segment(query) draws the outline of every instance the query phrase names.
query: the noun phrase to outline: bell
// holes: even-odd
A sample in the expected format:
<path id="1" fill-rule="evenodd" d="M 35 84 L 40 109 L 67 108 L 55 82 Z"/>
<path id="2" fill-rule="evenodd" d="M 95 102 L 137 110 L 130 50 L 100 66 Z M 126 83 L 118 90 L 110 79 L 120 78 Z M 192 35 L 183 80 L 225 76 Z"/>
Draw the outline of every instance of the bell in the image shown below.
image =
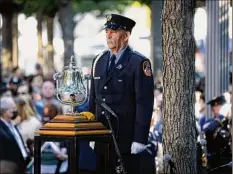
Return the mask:
<path id="1" fill-rule="evenodd" d="M 87 89 L 88 87 L 89 85 L 87 83 L 87 88 L 85 86 L 83 82 L 85 80 L 89 81 L 88 80 L 87 78 L 84 78 L 83 74 L 81 69 L 75 66 L 74 56 L 71 56 L 70 62 L 69 66 L 65 66 L 62 73 L 59 72 L 54 74 L 54 80 L 56 80 L 56 93 L 58 100 L 62 102 L 63 104 L 67 104 L 71 105 L 72 109 L 71 113 L 68 114 L 74 114 L 75 112 L 75 107 L 83 104 L 87 101 L 88 95 L 89 90 Z"/>

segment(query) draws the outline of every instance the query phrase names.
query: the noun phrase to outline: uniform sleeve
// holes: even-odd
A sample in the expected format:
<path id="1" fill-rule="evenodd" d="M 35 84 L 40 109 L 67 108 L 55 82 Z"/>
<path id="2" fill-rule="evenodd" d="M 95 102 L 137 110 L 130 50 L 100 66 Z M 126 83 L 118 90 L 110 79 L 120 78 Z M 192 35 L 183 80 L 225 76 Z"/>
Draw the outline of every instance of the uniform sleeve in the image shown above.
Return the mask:
<path id="1" fill-rule="evenodd" d="M 90 89 L 89 100 L 88 107 L 88 111 L 94 114 L 95 115 L 96 108 L 95 101 L 96 96 L 95 95 L 94 81 L 93 72 L 93 66 L 95 59 L 94 59 L 92 63 L 91 74 L 91 84 Z"/>
<path id="2" fill-rule="evenodd" d="M 143 144 L 147 144 L 150 125 L 153 111 L 154 99 L 154 84 L 151 67 L 150 61 L 148 59 L 144 59 L 144 61 L 143 59 L 137 68 L 136 66 L 135 83 L 136 104 L 136 114 L 134 134 L 134 142 L 142 143 Z"/>
<path id="3" fill-rule="evenodd" d="M 224 116 L 220 115 L 218 117 L 212 120 L 207 123 L 206 122 L 203 126 L 203 130 L 204 132 L 211 131 L 212 132 L 216 130 L 216 128 L 222 125 L 222 121 L 224 118 Z"/>

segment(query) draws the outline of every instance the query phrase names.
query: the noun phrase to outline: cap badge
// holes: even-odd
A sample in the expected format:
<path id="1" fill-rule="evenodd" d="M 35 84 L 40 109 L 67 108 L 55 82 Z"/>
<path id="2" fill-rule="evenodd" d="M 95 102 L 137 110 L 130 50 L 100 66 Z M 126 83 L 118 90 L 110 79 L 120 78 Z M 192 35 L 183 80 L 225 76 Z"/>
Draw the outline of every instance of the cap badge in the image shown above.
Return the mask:
<path id="1" fill-rule="evenodd" d="M 122 65 L 120 64 L 115 68 L 120 69 L 122 68 Z"/>
<path id="2" fill-rule="evenodd" d="M 112 15 L 110 14 L 108 15 L 107 16 L 107 21 L 110 21 L 112 19 Z"/>

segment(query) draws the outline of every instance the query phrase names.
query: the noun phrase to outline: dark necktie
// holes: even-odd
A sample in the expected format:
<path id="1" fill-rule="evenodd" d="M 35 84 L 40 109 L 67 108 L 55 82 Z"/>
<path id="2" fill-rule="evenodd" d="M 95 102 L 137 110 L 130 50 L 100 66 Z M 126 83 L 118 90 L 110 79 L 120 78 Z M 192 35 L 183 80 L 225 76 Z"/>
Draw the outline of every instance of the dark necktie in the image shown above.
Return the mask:
<path id="1" fill-rule="evenodd" d="M 113 54 L 110 59 L 111 63 L 110 61 L 110 64 L 108 68 L 108 72 L 110 72 L 115 65 L 116 56 Z"/>

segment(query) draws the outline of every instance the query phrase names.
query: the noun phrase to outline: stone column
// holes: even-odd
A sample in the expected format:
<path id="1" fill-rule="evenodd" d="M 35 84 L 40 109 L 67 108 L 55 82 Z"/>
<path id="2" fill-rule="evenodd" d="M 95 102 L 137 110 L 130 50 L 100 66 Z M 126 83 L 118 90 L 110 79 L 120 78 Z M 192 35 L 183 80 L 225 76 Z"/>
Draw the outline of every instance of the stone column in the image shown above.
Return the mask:
<path id="1" fill-rule="evenodd" d="M 205 73 L 206 77 L 205 82 L 206 86 L 205 87 L 205 96 L 206 102 L 213 98 L 213 97 L 218 96 L 227 91 L 228 91 L 229 81 L 229 45 L 228 47 L 229 41 L 228 29 L 229 19 L 229 0 L 222 0 L 220 1 L 206 1 L 207 23 L 207 33 L 206 44 L 205 67 Z M 207 115 L 212 115 L 210 108 L 211 107 L 207 107 Z"/>
<path id="2" fill-rule="evenodd" d="M 151 3 L 151 18 L 152 22 L 151 31 L 151 48 L 152 46 L 151 52 L 151 56 L 153 71 L 156 74 L 162 71 L 162 32 L 162 26 L 161 17 L 163 6 L 164 1 L 162 0 L 152 0 Z"/>

